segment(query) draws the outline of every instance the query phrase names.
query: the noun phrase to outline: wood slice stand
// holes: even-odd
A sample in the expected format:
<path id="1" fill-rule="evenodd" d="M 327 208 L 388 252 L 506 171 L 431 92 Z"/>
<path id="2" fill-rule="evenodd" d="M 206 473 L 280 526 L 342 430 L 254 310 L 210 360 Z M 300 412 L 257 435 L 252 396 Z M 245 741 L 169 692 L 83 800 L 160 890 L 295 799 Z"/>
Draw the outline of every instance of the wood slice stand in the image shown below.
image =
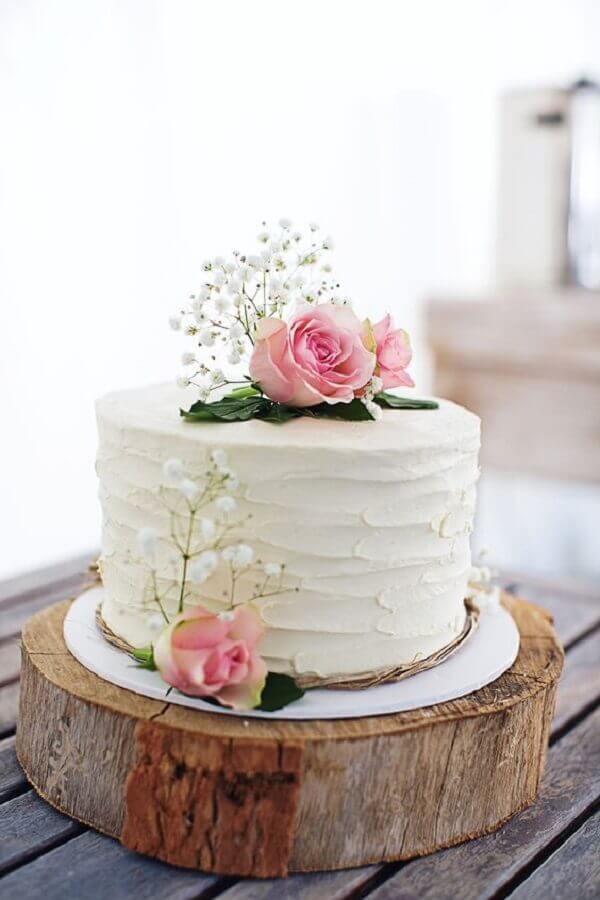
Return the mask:
<path id="1" fill-rule="evenodd" d="M 378 717 L 322 721 L 269 721 L 205 713 L 139 696 L 95 677 L 70 655 L 63 640 L 62 625 L 69 601 L 61 602 L 33 616 L 23 631 L 21 694 L 16 750 L 31 785 L 51 804 L 75 818 L 118 839 L 129 848 L 170 863 L 228 875 L 272 877 L 298 871 L 337 869 L 422 855 L 490 832 L 535 799 L 543 768 L 563 655 L 548 615 L 541 608 L 505 594 L 502 601 L 515 618 L 521 635 L 521 649 L 513 667 L 492 684 L 463 698 L 427 708 Z"/>

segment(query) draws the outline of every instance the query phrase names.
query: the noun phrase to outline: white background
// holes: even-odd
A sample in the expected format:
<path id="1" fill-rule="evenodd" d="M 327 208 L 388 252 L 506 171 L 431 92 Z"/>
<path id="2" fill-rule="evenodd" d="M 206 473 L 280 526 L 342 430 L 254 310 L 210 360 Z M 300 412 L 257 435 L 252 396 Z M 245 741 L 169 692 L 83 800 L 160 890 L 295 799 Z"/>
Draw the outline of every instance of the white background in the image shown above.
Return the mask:
<path id="1" fill-rule="evenodd" d="M 169 313 L 198 283 L 202 258 L 248 245 L 261 219 L 287 215 L 299 223 L 315 218 L 336 238 L 335 271 L 359 308 L 376 314 L 388 308 L 412 332 L 418 388 L 429 388 L 420 317 L 424 297 L 433 292 L 478 290 L 491 280 L 493 270 L 497 97 L 505 88 L 564 83 L 594 71 L 600 56 L 600 4 L 594 1 L 469 0 L 402 2 L 335 0 L 204 2 L 200 0 L 0 0 L 0 528 L 0 577 L 95 548 L 100 535 L 96 496 L 94 398 L 107 390 L 168 379 L 177 374 L 181 343 L 165 326 Z"/>

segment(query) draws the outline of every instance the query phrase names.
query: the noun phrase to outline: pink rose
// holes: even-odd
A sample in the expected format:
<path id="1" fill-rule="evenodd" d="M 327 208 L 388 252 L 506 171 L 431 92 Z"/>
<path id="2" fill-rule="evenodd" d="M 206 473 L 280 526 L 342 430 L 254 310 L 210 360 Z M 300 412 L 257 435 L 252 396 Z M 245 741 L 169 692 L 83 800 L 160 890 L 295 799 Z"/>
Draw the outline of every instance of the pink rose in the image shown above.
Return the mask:
<path id="1" fill-rule="evenodd" d="M 391 316 L 388 314 L 379 322 L 371 327 L 376 344 L 377 363 L 375 371 L 383 381 L 383 390 L 401 385 L 412 387 L 414 383 L 411 377 L 405 370 L 411 361 L 412 355 L 408 333 L 401 329 L 394 330 Z"/>
<path id="2" fill-rule="evenodd" d="M 350 402 L 372 377 L 376 356 L 364 346 L 361 336 L 362 324 L 350 309 L 323 303 L 314 307 L 306 305 L 289 323 L 275 318 L 264 318 L 259 324 L 250 365 L 250 376 L 272 400 L 292 406 L 305 407 L 325 402 L 330 404 Z"/>
<path id="3" fill-rule="evenodd" d="M 215 615 L 199 605 L 180 613 L 162 632 L 154 646 L 154 662 L 166 682 L 186 694 L 201 697 L 213 696 L 225 705 L 238 709 L 250 709 L 258 705 L 265 682 L 267 671 L 264 661 L 256 652 L 256 645 L 265 630 L 256 609 L 248 605 L 238 607 L 229 614 Z"/>

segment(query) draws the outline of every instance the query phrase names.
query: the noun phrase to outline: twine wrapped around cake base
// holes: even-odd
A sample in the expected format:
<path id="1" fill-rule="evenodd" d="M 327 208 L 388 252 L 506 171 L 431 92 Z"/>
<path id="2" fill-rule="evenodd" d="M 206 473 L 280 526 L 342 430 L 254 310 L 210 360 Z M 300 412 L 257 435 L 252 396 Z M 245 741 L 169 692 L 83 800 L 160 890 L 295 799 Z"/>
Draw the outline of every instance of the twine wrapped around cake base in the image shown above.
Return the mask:
<path id="1" fill-rule="evenodd" d="M 312 674 L 301 676 L 294 676 L 296 683 L 303 688 L 354 689 L 363 689 L 390 682 L 398 681 L 440 664 L 458 649 L 476 629 L 479 616 L 479 609 L 473 602 L 465 599 L 466 615 L 465 624 L 460 634 L 449 644 L 424 659 L 417 659 L 410 663 L 395 667 L 389 667 L 375 671 L 360 673 L 352 676 L 338 675 L 323 677 Z M 135 648 L 112 631 L 103 618 L 100 604 L 96 611 L 96 623 L 104 638 L 119 649 L 131 654 Z"/>

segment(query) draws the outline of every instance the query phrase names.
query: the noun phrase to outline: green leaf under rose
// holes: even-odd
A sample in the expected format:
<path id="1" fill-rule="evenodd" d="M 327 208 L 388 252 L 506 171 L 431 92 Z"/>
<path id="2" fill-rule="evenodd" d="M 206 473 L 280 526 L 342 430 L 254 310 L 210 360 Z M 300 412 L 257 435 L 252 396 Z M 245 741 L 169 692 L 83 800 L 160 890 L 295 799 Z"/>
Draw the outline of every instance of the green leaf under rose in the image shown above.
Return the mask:
<path id="1" fill-rule="evenodd" d="M 282 424 L 298 417 L 327 418 L 348 421 L 371 421 L 375 419 L 361 400 L 356 398 L 349 403 L 322 404 L 308 407 L 293 407 L 273 401 L 261 394 L 257 388 L 249 386 L 233 392 L 220 400 L 207 403 L 202 401 L 197 401 L 187 410 L 180 410 L 180 414 L 185 420 L 195 422 L 223 422 L 246 421 L 257 419 L 277 424 Z M 381 392 L 374 397 L 374 401 L 381 407 L 392 409 L 427 410 L 438 409 L 437 401 L 415 399 L 397 396 L 388 392 Z"/>

